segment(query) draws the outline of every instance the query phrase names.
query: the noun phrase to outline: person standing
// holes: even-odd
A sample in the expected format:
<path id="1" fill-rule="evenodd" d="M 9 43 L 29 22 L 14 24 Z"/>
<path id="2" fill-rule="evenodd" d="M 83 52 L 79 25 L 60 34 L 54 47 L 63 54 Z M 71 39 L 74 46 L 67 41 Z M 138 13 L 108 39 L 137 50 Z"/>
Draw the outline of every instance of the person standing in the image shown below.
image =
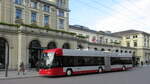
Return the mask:
<path id="1" fill-rule="evenodd" d="M 144 63 L 142 62 L 144 61 L 141 61 L 141 65 L 142 67 Z"/>
<path id="2" fill-rule="evenodd" d="M 19 76 L 21 71 L 22 72 L 24 76 L 25 74 L 25 67 L 23 62 L 21 62 L 21 64 L 19 66 L 18 74 Z"/>

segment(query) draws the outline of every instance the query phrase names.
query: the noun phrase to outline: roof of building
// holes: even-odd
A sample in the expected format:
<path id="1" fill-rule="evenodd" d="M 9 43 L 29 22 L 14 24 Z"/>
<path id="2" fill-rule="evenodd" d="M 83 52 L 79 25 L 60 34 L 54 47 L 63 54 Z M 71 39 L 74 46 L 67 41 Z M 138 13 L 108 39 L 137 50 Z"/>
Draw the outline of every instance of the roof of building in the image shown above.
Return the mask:
<path id="1" fill-rule="evenodd" d="M 69 28 L 77 30 L 86 31 L 87 32 L 96 33 L 101 35 L 105 35 L 113 37 L 119 37 L 121 36 L 116 36 L 111 33 L 110 31 L 105 31 L 107 32 L 103 31 L 98 31 L 92 30 L 87 27 L 79 25 L 70 25 Z"/>
<path id="2" fill-rule="evenodd" d="M 89 29 L 89 28 L 84 26 L 78 25 L 70 25 L 69 27 L 72 29 L 84 31 L 95 33 L 97 33 L 97 31 Z"/>
<path id="3" fill-rule="evenodd" d="M 150 34 L 143 31 L 135 30 L 130 29 L 132 30 L 127 30 L 118 32 L 112 33 L 113 35 L 118 36 L 122 36 L 132 34 L 142 33 L 143 34 L 150 35 Z"/>

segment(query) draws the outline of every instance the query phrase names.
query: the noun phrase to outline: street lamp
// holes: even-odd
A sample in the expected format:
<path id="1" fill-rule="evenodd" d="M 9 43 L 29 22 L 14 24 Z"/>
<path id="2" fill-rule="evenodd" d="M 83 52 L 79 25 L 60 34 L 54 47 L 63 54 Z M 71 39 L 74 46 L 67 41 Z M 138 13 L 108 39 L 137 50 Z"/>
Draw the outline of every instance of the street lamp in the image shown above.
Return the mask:
<path id="1" fill-rule="evenodd" d="M 6 43 L 6 47 L 7 45 L 6 50 L 6 56 L 5 69 L 5 77 L 8 77 L 8 72 L 9 60 L 9 45 L 7 41 Z"/>

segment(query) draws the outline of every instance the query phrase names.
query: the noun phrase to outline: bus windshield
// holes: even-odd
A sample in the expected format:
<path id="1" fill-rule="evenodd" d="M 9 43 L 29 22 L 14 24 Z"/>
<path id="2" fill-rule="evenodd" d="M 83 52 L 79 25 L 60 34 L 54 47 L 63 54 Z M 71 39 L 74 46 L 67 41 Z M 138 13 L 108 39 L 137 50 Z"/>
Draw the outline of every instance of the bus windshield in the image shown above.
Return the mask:
<path id="1" fill-rule="evenodd" d="M 54 58 L 54 53 L 47 53 L 47 56 L 45 56 L 46 62 L 46 64 L 47 66 L 51 66 Z"/>
<path id="2" fill-rule="evenodd" d="M 42 58 L 43 56 L 42 60 L 43 60 L 41 63 L 40 68 L 47 69 L 57 67 L 61 67 L 62 65 L 61 60 L 63 59 L 59 56 L 53 56 L 56 54 L 51 52 L 49 53 L 43 53 L 43 54 Z"/>
<path id="3" fill-rule="evenodd" d="M 54 58 L 54 54 L 56 53 L 43 53 L 43 63 L 41 67 L 42 68 L 51 68 Z"/>

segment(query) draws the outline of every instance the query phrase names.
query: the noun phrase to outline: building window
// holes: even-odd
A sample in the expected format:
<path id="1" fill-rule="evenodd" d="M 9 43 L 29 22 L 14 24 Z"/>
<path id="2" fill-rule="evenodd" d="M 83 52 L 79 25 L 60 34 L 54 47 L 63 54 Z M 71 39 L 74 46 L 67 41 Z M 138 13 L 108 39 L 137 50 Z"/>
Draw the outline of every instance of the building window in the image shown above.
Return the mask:
<path id="1" fill-rule="evenodd" d="M 64 43 L 62 47 L 64 49 L 70 49 L 70 44 L 68 43 Z"/>
<path id="2" fill-rule="evenodd" d="M 44 24 L 45 26 L 49 26 L 49 15 L 44 15 Z"/>
<path id="3" fill-rule="evenodd" d="M 137 47 L 137 42 L 134 42 L 134 47 Z"/>
<path id="4" fill-rule="evenodd" d="M 100 41 L 98 42 L 102 43 L 103 41 L 103 37 L 100 37 Z"/>
<path id="5" fill-rule="evenodd" d="M 64 17 L 64 11 L 62 10 L 58 10 L 58 16 Z"/>
<path id="6" fill-rule="evenodd" d="M 130 47 L 130 42 L 127 42 L 127 47 Z"/>
<path id="7" fill-rule="evenodd" d="M 127 53 L 127 51 L 124 52 Z"/>
<path id="8" fill-rule="evenodd" d="M 32 23 L 36 22 L 37 14 L 36 12 L 32 12 L 31 15 L 31 21 Z"/>
<path id="9" fill-rule="evenodd" d="M 148 45 L 148 49 L 150 46 L 150 42 L 149 44 L 150 41 L 148 39 L 147 41 Z"/>
<path id="10" fill-rule="evenodd" d="M 94 42 L 95 44 L 96 40 L 96 36 L 93 36 L 92 38 L 92 42 Z"/>
<path id="11" fill-rule="evenodd" d="M 113 43 L 113 41 L 114 40 L 110 39 L 110 42 Z"/>
<path id="12" fill-rule="evenodd" d="M 111 49 L 108 49 L 108 51 L 111 51 Z"/>
<path id="13" fill-rule="evenodd" d="M 102 47 L 101 51 L 105 51 L 104 47 L 103 49 Z"/>
<path id="14" fill-rule="evenodd" d="M 22 10 L 18 8 L 16 10 L 16 19 L 22 19 Z"/>
<path id="15" fill-rule="evenodd" d="M 146 42 L 146 40 L 148 39 L 144 38 L 144 42 Z"/>
<path id="16" fill-rule="evenodd" d="M 146 47 L 146 43 L 144 43 L 144 47 Z"/>
<path id="17" fill-rule="evenodd" d="M 50 6 L 48 5 L 44 5 L 43 11 L 48 12 L 50 11 Z"/>
<path id="18" fill-rule="evenodd" d="M 89 35 L 86 35 L 87 38 L 89 38 Z"/>
<path id="19" fill-rule="evenodd" d="M 127 36 L 126 39 L 130 39 L 130 36 Z"/>
<path id="20" fill-rule="evenodd" d="M 108 39 L 105 39 L 105 42 L 108 43 Z"/>
<path id="21" fill-rule="evenodd" d="M 63 0 L 57 0 L 57 6 L 63 6 Z"/>
<path id="22" fill-rule="evenodd" d="M 119 52 L 119 50 L 116 50 L 116 52 Z"/>
<path id="23" fill-rule="evenodd" d="M 31 8 L 37 9 L 37 2 L 33 1 L 31 1 Z"/>
<path id="24" fill-rule="evenodd" d="M 60 29 L 64 29 L 64 19 L 59 19 L 59 27 Z"/>
<path id="25" fill-rule="evenodd" d="M 122 53 L 123 53 L 123 50 L 119 51 Z"/>
<path id="26" fill-rule="evenodd" d="M 137 38 L 139 36 L 135 35 L 134 34 L 133 38 Z"/>
<path id="27" fill-rule="evenodd" d="M 23 2 L 23 0 L 15 0 L 15 3 L 21 5 Z"/>

